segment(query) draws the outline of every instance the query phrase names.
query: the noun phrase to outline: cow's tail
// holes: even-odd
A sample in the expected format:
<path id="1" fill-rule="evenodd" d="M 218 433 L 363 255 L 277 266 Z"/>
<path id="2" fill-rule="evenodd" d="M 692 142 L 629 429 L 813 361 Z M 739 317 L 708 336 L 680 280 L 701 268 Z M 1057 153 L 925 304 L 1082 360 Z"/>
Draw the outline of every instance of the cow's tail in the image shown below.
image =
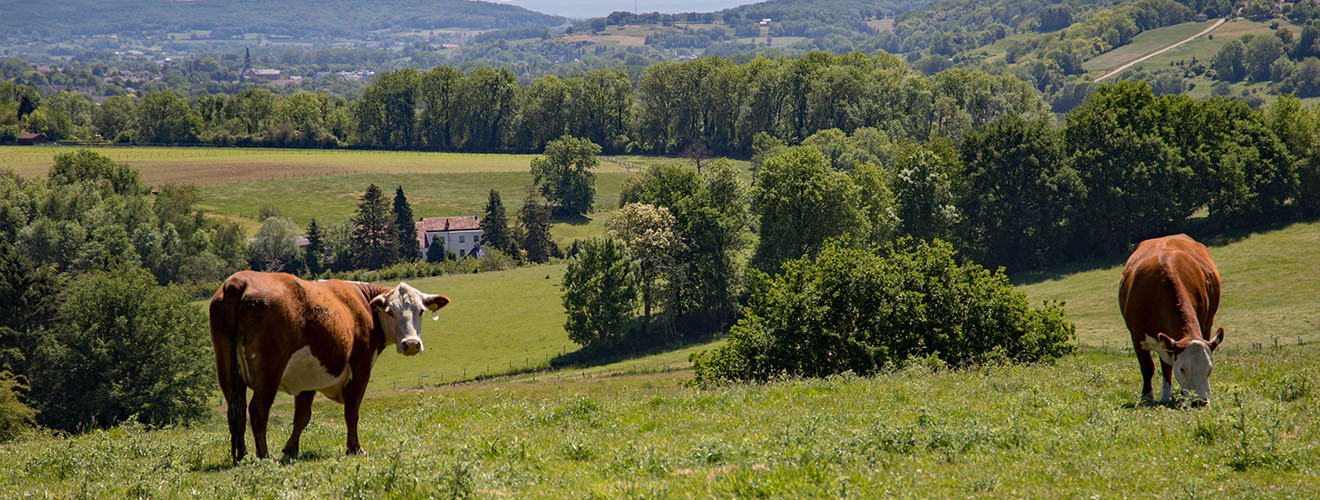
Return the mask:
<path id="1" fill-rule="evenodd" d="M 228 405 L 227 418 L 231 440 L 231 457 L 236 464 L 244 456 L 244 438 L 245 428 L 243 416 L 246 388 L 240 370 L 238 346 L 241 341 L 239 328 L 240 324 L 238 313 L 242 297 L 247 284 L 241 280 L 231 278 L 222 285 L 223 302 L 227 306 L 224 312 L 229 319 L 228 332 L 229 362 Z"/>

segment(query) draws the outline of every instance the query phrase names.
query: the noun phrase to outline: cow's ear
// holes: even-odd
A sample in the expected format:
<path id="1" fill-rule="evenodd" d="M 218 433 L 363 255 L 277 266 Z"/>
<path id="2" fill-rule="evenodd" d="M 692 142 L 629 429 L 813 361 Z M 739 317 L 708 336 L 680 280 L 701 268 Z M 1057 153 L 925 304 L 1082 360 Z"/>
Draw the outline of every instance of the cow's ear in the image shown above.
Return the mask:
<path id="1" fill-rule="evenodd" d="M 423 302 L 428 310 L 435 312 L 449 304 L 450 300 L 444 295 L 434 294 L 436 295 L 426 295 Z M 433 319 L 438 319 L 438 316 L 433 316 Z"/>
<path id="2" fill-rule="evenodd" d="M 1223 340 L 1224 335 L 1224 331 L 1222 327 L 1219 327 L 1214 338 L 1214 339 L 1210 341 L 1209 346 L 1212 353 L 1218 347 Z"/>
<path id="3" fill-rule="evenodd" d="M 1160 345 L 1161 349 L 1171 354 L 1176 352 L 1177 350 L 1176 342 L 1172 338 L 1161 332 L 1157 334 L 1157 339 Z"/>
<path id="4" fill-rule="evenodd" d="M 384 294 L 381 294 L 372 299 L 370 302 L 371 307 L 379 311 L 385 311 L 387 307 L 387 303 Z"/>

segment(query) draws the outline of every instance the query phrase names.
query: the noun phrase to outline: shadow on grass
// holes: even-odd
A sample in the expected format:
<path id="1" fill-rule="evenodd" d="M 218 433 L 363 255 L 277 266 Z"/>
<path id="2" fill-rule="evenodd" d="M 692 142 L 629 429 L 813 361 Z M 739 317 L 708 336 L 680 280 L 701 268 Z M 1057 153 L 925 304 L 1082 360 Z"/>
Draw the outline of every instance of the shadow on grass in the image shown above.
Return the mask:
<path id="1" fill-rule="evenodd" d="M 1171 410 L 1192 410 L 1202 408 L 1208 405 L 1195 405 L 1191 403 L 1192 400 L 1182 396 L 1172 397 L 1169 401 L 1159 401 L 1144 399 L 1138 402 L 1130 402 L 1122 404 L 1120 408 L 1127 409 L 1154 409 L 1159 408 Z"/>
<path id="2" fill-rule="evenodd" d="M 1299 218 L 1290 220 L 1281 221 L 1247 227 L 1223 230 L 1213 227 L 1199 219 L 1190 222 L 1183 232 L 1211 249 L 1228 245 L 1244 240 L 1256 235 L 1281 230 L 1294 224 L 1320 222 L 1320 218 Z M 1123 265 L 1130 254 L 1137 247 L 1134 242 L 1127 253 L 1098 256 L 1039 269 L 1010 272 L 1010 280 L 1014 286 L 1018 286 L 1059 279 L 1072 274 L 1110 268 Z"/>
<path id="3" fill-rule="evenodd" d="M 304 462 L 318 462 L 333 458 L 339 455 L 323 451 L 301 451 L 297 456 L 292 458 L 281 456 L 277 458 L 257 459 L 254 454 L 249 453 L 243 460 L 236 464 L 227 458 L 219 463 L 200 464 L 190 469 L 194 472 L 210 473 L 227 471 L 250 463 L 255 460 L 263 460 L 273 462 L 282 466 L 286 466 Z"/>
<path id="4" fill-rule="evenodd" d="M 601 366 L 668 352 L 712 341 L 723 335 L 723 331 L 712 331 L 707 333 L 685 335 L 675 339 L 648 343 L 628 342 L 621 346 L 607 349 L 603 348 L 583 348 L 554 357 L 550 361 L 551 369 L 574 368 L 587 368 Z"/>
<path id="5" fill-rule="evenodd" d="M 592 219 L 582 214 L 567 214 L 555 213 L 551 219 L 551 223 L 560 223 L 577 226 L 591 224 Z"/>

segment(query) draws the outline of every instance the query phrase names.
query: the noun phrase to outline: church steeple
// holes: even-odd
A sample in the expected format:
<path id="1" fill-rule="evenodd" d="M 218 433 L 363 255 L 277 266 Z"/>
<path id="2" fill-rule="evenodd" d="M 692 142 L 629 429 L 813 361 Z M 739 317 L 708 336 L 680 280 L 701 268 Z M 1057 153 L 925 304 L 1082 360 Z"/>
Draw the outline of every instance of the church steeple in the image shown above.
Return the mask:
<path id="1" fill-rule="evenodd" d="M 251 69 L 251 65 L 250 48 L 245 47 L 244 68 L 245 72 Z"/>

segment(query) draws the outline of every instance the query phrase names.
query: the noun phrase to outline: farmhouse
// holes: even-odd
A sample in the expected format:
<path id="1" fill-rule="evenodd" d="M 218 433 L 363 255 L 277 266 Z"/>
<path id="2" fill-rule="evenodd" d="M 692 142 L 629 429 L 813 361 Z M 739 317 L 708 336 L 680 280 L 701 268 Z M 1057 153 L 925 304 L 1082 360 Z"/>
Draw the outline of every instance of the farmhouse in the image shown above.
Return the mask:
<path id="1" fill-rule="evenodd" d="M 455 252 L 461 258 L 478 253 L 483 231 L 480 227 L 478 215 L 470 216 L 444 217 L 433 217 L 421 218 L 416 224 L 417 237 L 424 255 L 432 244 L 442 243 L 445 250 Z"/>

